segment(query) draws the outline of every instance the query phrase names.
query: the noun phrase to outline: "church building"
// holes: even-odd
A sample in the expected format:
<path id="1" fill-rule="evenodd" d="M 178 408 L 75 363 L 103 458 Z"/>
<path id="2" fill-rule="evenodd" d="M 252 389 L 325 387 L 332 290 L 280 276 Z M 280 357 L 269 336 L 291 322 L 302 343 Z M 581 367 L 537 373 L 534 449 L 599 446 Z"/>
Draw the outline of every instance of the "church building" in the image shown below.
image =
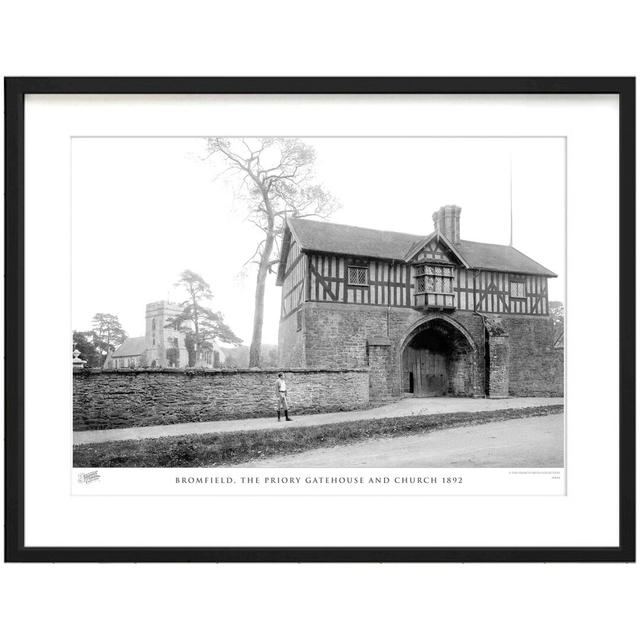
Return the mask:
<path id="1" fill-rule="evenodd" d="M 554 348 L 554 328 L 549 313 L 548 280 L 557 275 L 511 246 L 468 241 L 460 238 L 460 206 L 444 206 L 433 214 L 434 230 L 427 235 L 415 235 L 342 225 L 307 219 L 289 219 L 285 230 L 277 280 L 282 289 L 279 335 L 279 364 L 283 367 L 324 368 L 369 368 L 371 399 L 412 394 L 418 396 L 452 395 L 478 397 L 496 397 L 538 395 L 563 395 L 563 350 Z"/>
<path id="2" fill-rule="evenodd" d="M 128 338 L 118 348 L 107 355 L 103 368 L 108 369 L 131 368 L 185 368 L 189 366 L 189 356 L 185 340 L 185 334 L 172 326 L 170 320 L 180 314 L 183 309 L 180 305 L 167 301 L 151 302 L 146 305 L 145 336 Z M 200 363 L 193 363 L 197 368 L 219 368 L 225 359 L 225 355 L 217 344 L 210 342 L 202 347 Z"/>

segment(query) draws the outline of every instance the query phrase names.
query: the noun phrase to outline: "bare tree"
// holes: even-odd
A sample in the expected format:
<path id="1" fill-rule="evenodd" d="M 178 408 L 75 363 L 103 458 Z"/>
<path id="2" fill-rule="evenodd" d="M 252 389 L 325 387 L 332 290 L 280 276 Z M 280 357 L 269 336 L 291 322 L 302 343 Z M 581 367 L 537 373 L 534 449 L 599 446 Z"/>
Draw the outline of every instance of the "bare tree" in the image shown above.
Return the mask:
<path id="1" fill-rule="evenodd" d="M 315 150 L 300 140 L 293 138 L 211 138 L 207 140 L 209 157 L 215 156 L 222 160 L 225 167 L 224 173 L 231 173 L 238 180 L 238 190 L 246 201 L 249 212 L 247 219 L 262 231 L 264 236 L 247 262 L 257 264 L 257 270 L 253 328 L 249 366 L 260 367 L 265 288 L 267 276 L 279 261 L 282 236 L 287 218 L 319 217 L 326 218 L 339 206 L 335 198 L 314 180 L 313 170 L 315 158 Z"/>

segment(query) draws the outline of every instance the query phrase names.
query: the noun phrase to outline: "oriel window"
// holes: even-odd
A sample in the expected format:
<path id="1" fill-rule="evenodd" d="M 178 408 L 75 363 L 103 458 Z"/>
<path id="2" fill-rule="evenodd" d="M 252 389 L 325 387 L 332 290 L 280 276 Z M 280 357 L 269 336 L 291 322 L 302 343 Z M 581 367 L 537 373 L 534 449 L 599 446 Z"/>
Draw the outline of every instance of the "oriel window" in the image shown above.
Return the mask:
<path id="1" fill-rule="evenodd" d="M 415 281 L 417 293 L 453 293 L 453 284 L 454 272 L 453 267 L 426 264 L 416 265 L 416 279 Z"/>

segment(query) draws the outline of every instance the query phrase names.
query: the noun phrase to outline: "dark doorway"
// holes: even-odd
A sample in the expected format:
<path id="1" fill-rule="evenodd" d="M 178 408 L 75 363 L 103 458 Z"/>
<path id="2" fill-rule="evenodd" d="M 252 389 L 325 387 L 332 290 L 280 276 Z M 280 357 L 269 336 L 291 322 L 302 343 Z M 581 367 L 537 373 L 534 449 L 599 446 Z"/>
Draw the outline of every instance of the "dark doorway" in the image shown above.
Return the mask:
<path id="1" fill-rule="evenodd" d="M 424 325 L 423 329 L 416 333 L 404 349 L 402 360 L 404 391 L 422 397 L 452 395 L 473 395 L 473 350 L 465 335 L 450 323 L 444 320 L 437 319 Z"/>

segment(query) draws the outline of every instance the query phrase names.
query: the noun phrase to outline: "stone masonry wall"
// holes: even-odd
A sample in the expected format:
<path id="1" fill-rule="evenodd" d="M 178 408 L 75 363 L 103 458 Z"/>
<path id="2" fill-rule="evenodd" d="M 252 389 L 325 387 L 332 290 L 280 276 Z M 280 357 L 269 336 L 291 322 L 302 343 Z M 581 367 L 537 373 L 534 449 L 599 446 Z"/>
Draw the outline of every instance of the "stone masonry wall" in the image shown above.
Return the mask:
<path id="1" fill-rule="evenodd" d="M 540 317 L 522 316 L 512 317 L 502 316 L 505 327 L 509 335 L 509 394 L 516 396 L 564 396 L 564 349 L 553 349 L 553 325 L 550 317 Z"/>
<path id="2" fill-rule="evenodd" d="M 374 338 L 369 340 L 368 347 L 369 377 L 370 397 L 377 400 L 389 399 L 394 373 L 394 364 L 391 357 L 390 340 L 382 338 Z"/>
<path id="3" fill-rule="evenodd" d="M 306 366 L 305 359 L 304 330 L 297 330 L 297 312 L 294 312 L 285 319 L 280 321 L 279 327 L 278 348 L 278 364 L 282 367 L 288 367 L 303 368 Z"/>
<path id="4" fill-rule="evenodd" d="M 278 370 L 190 370 L 85 370 L 73 371 L 73 430 L 103 429 L 267 416 L 275 416 L 276 408 L 275 385 Z M 285 369 L 291 414 L 354 410 L 369 404 L 369 375 L 367 369 L 317 370 Z"/>
<path id="5" fill-rule="evenodd" d="M 509 396 L 509 380 L 510 376 L 509 357 L 510 348 L 509 337 L 505 335 L 501 336 L 494 336 L 490 335 L 488 338 L 489 360 L 490 366 L 488 394 L 490 398 L 504 398 Z"/>
<path id="6" fill-rule="evenodd" d="M 455 352 L 450 355 L 448 367 L 449 391 L 452 395 L 461 396 L 481 396 L 484 394 L 482 387 L 477 386 L 478 370 L 477 356 L 475 359 L 472 353 L 466 352 Z"/>
<path id="7" fill-rule="evenodd" d="M 404 340 L 413 325 L 434 315 L 409 308 L 370 306 L 325 302 L 305 302 L 304 307 L 305 365 L 311 367 L 325 366 L 336 367 L 363 367 L 368 365 L 367 339 L 376 336 L 387 336 L 391 343 L 388 356 L 391 367 L 389 378 L 389 393 L 395 397 L 402 394 L 401 367 L 401 352 Z M 446 315 L 465 327 L 472 337 L 478 350 L 476 379 L 478 389 L 484 389 L 484 368 L 480 363 L 484 363 L 484 330 L 481 318 L 471 312 L 457 311 Z"/>
<path id="8" fill-rule="evenodd" d="M 303 306 L 304 331 L 296 333 L 295 340 L 304 339 L 302 348 L 296 342 L 290 351 L 303 354 L 302 366 L 315 367 L 366 367 L 370 365 L 366 341 L 373 336 L 387 336 L 391 342 L 387 358 L 390 368 L 387 376 L 390 395 L 401 396 L 401 348 L 409 331 L 419 320 L 427 320 L 432 314 L 408 308 L 393 308 L 324 302 L 306 302 Z M 553 332 L 552 321 L 549 317 L 521 316 L 509 316 L 505 314 L 500 316 L 508 338 L 508 365 L 509 395 L 524 396 L 563 395 L 564 351 L 552 348 Z M 469 311 L 455 311 L 446 315 L 463 326 L 471 336 L 477 349 L 475 360 L 475 389 L 481 395 L 485 393 L 485 331 L 481 317 Z M 464 381 L 455 379 L 458 372 L 452 369 L 452 377 L 462 390 Z M 289 330 L 281 326 L 281 338 L 287 336 Z"/>

